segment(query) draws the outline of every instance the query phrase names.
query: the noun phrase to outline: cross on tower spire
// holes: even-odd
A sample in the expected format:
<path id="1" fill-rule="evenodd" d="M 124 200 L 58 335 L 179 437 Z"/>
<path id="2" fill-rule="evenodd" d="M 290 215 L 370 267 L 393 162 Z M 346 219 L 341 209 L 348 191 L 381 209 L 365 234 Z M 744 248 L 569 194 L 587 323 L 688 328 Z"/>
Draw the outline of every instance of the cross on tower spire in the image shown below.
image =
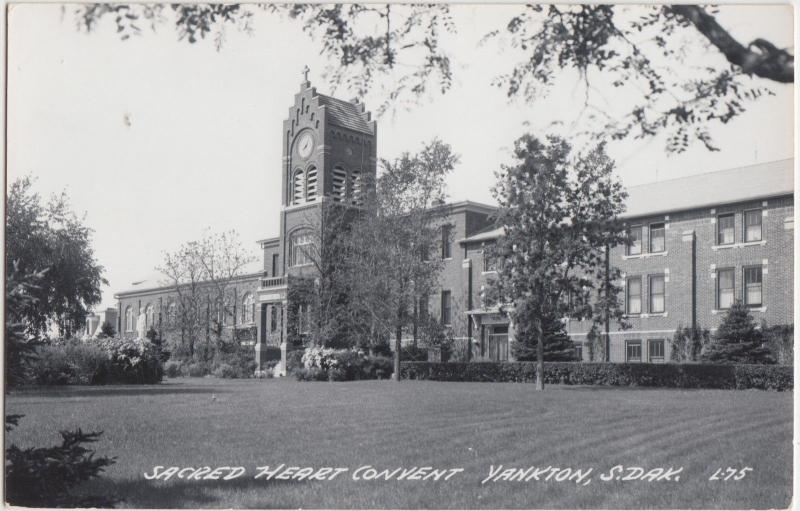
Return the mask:
<path id="1" fill-rule="evenodd" d="M 305 64 L 302 71 L 304 82 L 308 82 L 308 75 L 310 71 L 309 67 L 306 65 Z"/>

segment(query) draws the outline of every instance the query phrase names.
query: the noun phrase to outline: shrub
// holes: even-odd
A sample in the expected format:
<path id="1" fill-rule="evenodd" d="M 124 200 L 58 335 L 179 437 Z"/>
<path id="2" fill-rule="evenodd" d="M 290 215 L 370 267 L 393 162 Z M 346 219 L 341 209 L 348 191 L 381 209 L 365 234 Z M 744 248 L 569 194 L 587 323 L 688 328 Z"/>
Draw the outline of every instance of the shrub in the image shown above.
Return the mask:
<path id="1" fill-rule="evenodd" d="M 793 325 L 779 325 L 768 327 L 762 323 L 762 330 L 766 339 L 765 344 L 771 352 L 779 364 L 791 365 L 793 362 L 793 348 L 794 344 Z"/>
<path id="2" fill-rule="evenodd" d="M 254 376 L 258 364 L 255 360 L 253 347 L 247 346 L 236 346 L 231 352 L 225 353 L 220 353 L 212 366 L 211 371 L 215 376 L 225 378 L 249 378 Z M 224 365 L 228 367 L 224 369 L 219 368 Z"/>
<path id="3" fill-rule="evenodd" d="M 178 377 L 182 375 L 182 365 L 181 361 L 171 360 L 165 363 L 164 368 L 164 373 L 166 377 L 173 378 Z"/>
<path id="4" fill-rule="evenodd" d="M 709 344 L 710 340 L 710 333 L 707 329 L 703 329 L 696 327 L 683 327 L 679 325 L 673 336 L 670 359 L 675 362 L 693 362 L 697 360 L 705 346 Z"/>
<path id="5" fill-rule="evenodd" d="M 287 352 L 286 360 L 287 366 L 287 372 L 291 372 L 294 368 L 303 367 L 302 358 L 304 354 L 304 350 L 292 350 Z"/>
<path id="6" fill-rule="evenodd" d="M 401 361 L 428 361 L 428 349 L 413 345 L 407 345 L 409 346 L 402 347 L 400 353 L 401 357 Z"/>
<path id="7" fill-rule="evenodd" d="M 103 376 L 108 370 L 110 359 L 108 353 L 97 345 L 82 342 L 78 340 L 70 340 L 60 344 L 44 345 L 38 346 L 36 350 L 37 357 L 30 362 L 32 382 L 41 385 L 80 385 L 104 383 Z"/>
<path id="8" fill-rule="evenodd" d="M 324 381 L 328 379 L 328 372 L 317 367 L 307 368 L 302 367 L 298 367 L 293 370 L 291 374 L 299 381 Z"/>
<path id="9" fill-rule="evenodd" d="M 212 373 L 215 376 L 219 378 L 229 378 L 233 379 L 242 377 L 238 369 L 230 365 L 225 363 L 221 363 L 216 366 Z"/>
<path id="10" fill-rule="evenodd" d="M 628 386 L 735 389 L 793 390 L 793 368 L 789 366 L 684 364 L 577 363 L 564 362 L 546 362 L 544 380 L 550 384 Z M 507 382 L 535 382 L 536 362 L 433 363 L 429 362 L 403 362 L 401 366 L 401 376 L 408 379 L 422 379 L 446 381 Z"/>
<path id="11" fill-rule="evenodd" d="M 204 363 L 200 362 L 194 362 L 183 366 L 183 370 L 185 371 L 185 374 L 191 377 L 204 377 L 210 373 L 210 369 L 208 365 Z"/>
<path id="12" fill-rule="evenodd" d="M 393 361 L 389 357 L 383 356 L 365 356 L 362 361 L 362 373 L 364 379 L 385 379 L 390 377 L 393 371 Z"/>
<path id="13" fill-rule="evenodd" d="M 5 474 L 6 502 L 16 506 L 51 508 L 56 507 L 81 508 L 96 507 L 100 508 L 111 507 L 115 504 L 115 499 L 97 496 L 79 496 L 69 493 L 80 483 L 98 477 L 105 467 L 114 463 L 114 459 L 106 457 L 94 457 L 93 451 L 81 445 L 97 441 L 102 432 L 84 433 L 78 429 L 72 432 L 61 430 L 62 441 L 61 445 L 45 448 L 33 448 L 21 449 L 13 444 L 6 449 L 6 470 Z M 11 415 L 6 417 L 6 432 L 16 426 L 21 416 Z"/>
<path id="14" fill-rule="evenodd" d="M 109 338 L 95 341 L 106 350 L 109 356 L 110 362 L 105 369 L 102 376 L 102 383 L 126 383 L 149 384 L 160 382 L 164 373 L 158 350 L 150 341 L 139 339 Z"/>

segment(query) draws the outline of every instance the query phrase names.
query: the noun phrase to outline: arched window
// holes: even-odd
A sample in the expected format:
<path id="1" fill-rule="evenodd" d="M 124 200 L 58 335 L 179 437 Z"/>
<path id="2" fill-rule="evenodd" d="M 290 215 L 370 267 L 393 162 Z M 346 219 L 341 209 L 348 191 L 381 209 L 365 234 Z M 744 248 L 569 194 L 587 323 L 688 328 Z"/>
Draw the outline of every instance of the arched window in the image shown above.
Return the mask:
<path id="1" fill-rule="evenodd" d="M 306 181 L 306 200 L 310 202 L 316 200 L 317 190 L 317 171 L 316 167 L 310 167 L 307 172 Z"/>
<path id="2" fill-rule="evenodd" d="M 148 329 L 153 326 L 154 326 L 155 322 L 154 308 L 152 304 L 148 303 L 145 308 L 145 328 Z"/>
<path id="3" fill-rule="evenodd" d="M 299 266 L 313 263 L 313 258 L 312 260 L 314 245 L 312 235 L 309 230 L 302 230 L 292 234 L 290 238 L 290 244 L 289 248 L 290 254 L 290 266 Z"/>
<path id="4" fill-rule="evenodd" d="M 293 175 L 292 184 L 292 204 L 299 204 L 303 201 L 305 193 L 304 184 L 304 172 L 300 169 L 296 169 Z"/>
<path id="5" fill-rule="evenodd" d="M 333 168 L 332 175 L 332 197 L 335 202 L 342 202 L 345 197 L 346 184 L 347 174 L 345 169 L 338 165 Z"/>
<path id="6" fill-rule="evenodd" d="M 126 332 L 132 332 L 134 329 L 134 319 L 132 307 L 128 306 L 125 310 L 125 324 Z"/>
<path id="7" fill-rule="evenodd" d="M 349 202 L 355 205 L 362 205 L 362 179 L 360 170 L 356 170 L 351 171 L 350 179 Z"/>
<path id="8" fill-rule="evenodd" d="M 255 307 L 255 300 L 253 294 L 247 292 L 243 297 L 242 301 L 242 305 L 241 320 L 242 324 L 248 324 L 253 323 L 254 319 Z"/>

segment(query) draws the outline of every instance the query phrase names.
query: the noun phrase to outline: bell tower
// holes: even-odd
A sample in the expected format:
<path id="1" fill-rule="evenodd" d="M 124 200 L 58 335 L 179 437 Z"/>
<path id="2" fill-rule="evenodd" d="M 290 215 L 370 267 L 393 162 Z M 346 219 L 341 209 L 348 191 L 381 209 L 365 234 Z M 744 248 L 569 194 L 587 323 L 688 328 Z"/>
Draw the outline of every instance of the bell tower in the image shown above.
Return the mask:
<path id="1" fill-rule="evenodd" d="M 308 80 L 308 68 L 305 67 L 300 91 L 295 97 L 288 118 L 284 121 L 283 140 L 282 207 L 287 212 L 312 204 L 329 200 L 349 205 L 358 205 L 363 202 L 364 182 L 373 182 L 376 166 L 376 123 L 362 103 L 346 101 L 317 93 Z"/>

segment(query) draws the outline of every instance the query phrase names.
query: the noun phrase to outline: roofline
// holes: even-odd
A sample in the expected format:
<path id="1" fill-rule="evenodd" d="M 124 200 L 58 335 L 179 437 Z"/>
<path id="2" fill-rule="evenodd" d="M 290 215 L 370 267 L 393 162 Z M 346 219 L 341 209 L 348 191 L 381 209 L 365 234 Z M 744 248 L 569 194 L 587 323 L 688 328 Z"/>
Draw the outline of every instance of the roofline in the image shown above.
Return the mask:
<path id="1" fill-rule="evenodd" d="M 642 183 L 630 187 L 626 187 L 627 191 L 635 188 L 662 184 L 694 177 L 739 170 L 744 169 L 760 167 L 781 162 L 792 162 L 794 157 L 787 158 L 772 160 L 736 167 L 731 167 L 721 168 L 704 172 L 682 176 L 668 178 L 668 179 L 659 180 L 646 183 Z"/>
<path id="2" fill-rule="evenodd" d="M 450 202 L 442 204 L 431 206 L 428 210 L 446 209 L 447 208 L 454 210 L 467 210 L 490 214 L 498 211 L 499 207 L 468 200 L 461 200 L 463 201 Z"/>
<path id="3" fill-rule="evenodd" d="M 711 202 L 703 203 L 686 208 L 674 209 L 666 209 L 632 215 L 625 213 L 620 214 L 618 218 L 624 220 L 643 218 L 660 215 L 667 214 L 681 213 L 695 210 L 708 208 L 754 201 L 786 197 L 792 197 L 795 192 L 786 192 L 784 193 L 774 193 L 757 195 L 740 200 L 723 202 Z M 471 236 L 457 240 L 458 244 L 463 244 L 473 242 L 479 242 L 499 239 L 504 234 L 500 233 L 494 236 L 488 236 L 484 238 L 475 240 L 470 238 L 481 236 L 482 233 L 477 233 Z M 496 227 L 490 230 L 495 230 L 499 227 Z M 488 234 L 489 230 L 482 234 Z"/>
<path id="4" fill-rule="evenodd" d="M 274 237 L 266 238 L 255 241 L 263 248 L 263 245 L 268 244 L 278 244 L 280 239 L 279 235 Z"/>
<path id="5" fill-rule="evenodd" d="M 794 195 L 793 191 L 787 192 L 762 194 L 736 200 L 721 202 L 717 201 L 700 203 L 692 206 L 678 209 L 666 209 L 650 211 L 633 215 L 626 212 L 621 213 L 617 218 L 624 219 L 633 219 L 672 213 L 679 213 L 701 209 L 741 203 L 780 197 L 789 197 Z"/>
<path id="6" fill-rule="evenodd" d="M 171 284 L 167 285 L 131 290 L 127 290 L 118 292 L 113 295 L 116 300 L 126 297 L 139 295 L 154 294 L 174 289 L 177 286 Z M 233 279 L 235 281 L 247 280 L 253 278 L 259 278 L 263 275 L 264 270 L 243 274 L 238 276 Z M 210 281 L 202 281 L 201 284 Z"/>

